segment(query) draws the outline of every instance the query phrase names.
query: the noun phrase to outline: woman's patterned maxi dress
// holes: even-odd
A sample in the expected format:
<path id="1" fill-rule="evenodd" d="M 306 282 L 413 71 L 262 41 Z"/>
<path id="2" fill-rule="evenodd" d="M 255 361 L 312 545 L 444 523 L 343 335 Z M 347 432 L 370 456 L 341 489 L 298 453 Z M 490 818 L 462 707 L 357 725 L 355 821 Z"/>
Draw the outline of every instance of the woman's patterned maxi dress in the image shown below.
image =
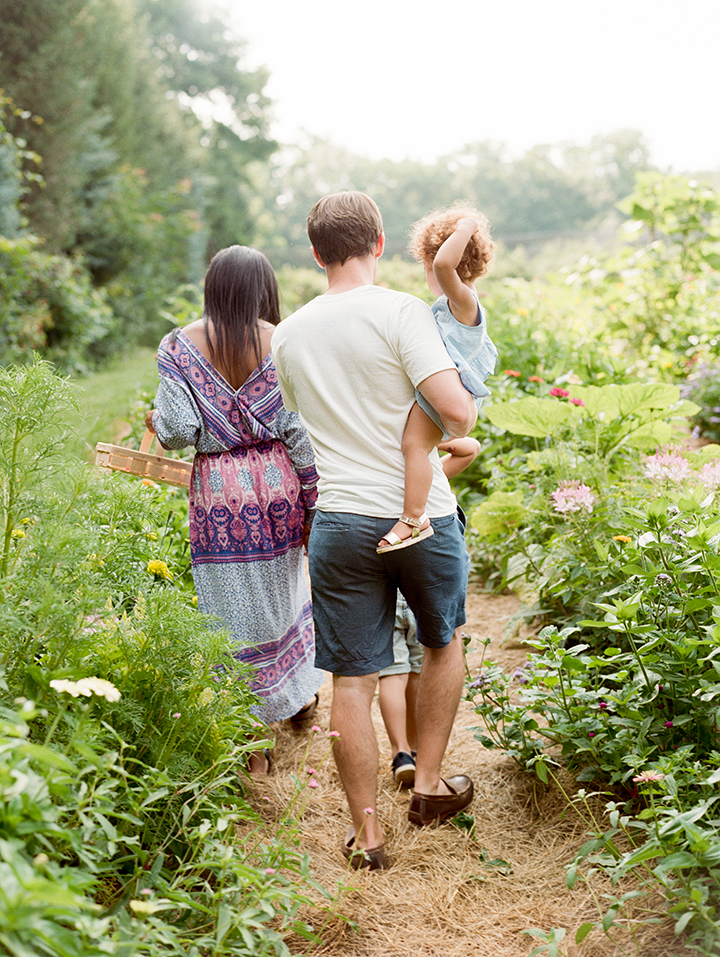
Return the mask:
<path id="1" fill-rule="evenodd" d="M 306 514 L 315 507 L 317 476 L 310 442 L 297 416 L 283 408 L 271 353 L 237 391 L 233 389 L 180 329 L 163 338 L 158 351 L 160 380 L 153 423 L 161 443 L 169 449 L 196 447 L 190 490 L 190 537 L 192 568 L 200 610 L 221 618 L 237 644 L 236 656 L 258 669 L 250 685 L 264 703 L 253 710 L 265 723 L 291 717 L 309 702 L 322 683 L 323 673 L 314 667 L 314 643 L 311 608 L 301 541 Z"/>

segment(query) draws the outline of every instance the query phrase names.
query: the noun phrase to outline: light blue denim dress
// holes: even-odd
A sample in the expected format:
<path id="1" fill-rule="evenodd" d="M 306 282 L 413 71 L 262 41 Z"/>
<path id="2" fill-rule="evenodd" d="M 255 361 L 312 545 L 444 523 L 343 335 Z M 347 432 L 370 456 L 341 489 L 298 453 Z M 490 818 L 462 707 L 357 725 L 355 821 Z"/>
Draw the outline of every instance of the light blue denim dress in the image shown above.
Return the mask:
<path id="1" fill-rule="evenodd" d="M 479 323 L 473 327 L 462 324 L 450 312 L 447 298 L 444 294 L 433 304 L 432 309 L 442 338 L 451 360 L 456 364 L 463 385 L 473 396 L 478 407 L 482 404 L 483 398 L 491 394 L 484 381 L 494 372 L 498 352 L 487 332 L 485 313 L 478 300 Z M 423 410 L 443 432 L 443 440 L 450 436 L 445 432 L 438 414 L 425 398 L 416 389 L 416 400 Z"/>

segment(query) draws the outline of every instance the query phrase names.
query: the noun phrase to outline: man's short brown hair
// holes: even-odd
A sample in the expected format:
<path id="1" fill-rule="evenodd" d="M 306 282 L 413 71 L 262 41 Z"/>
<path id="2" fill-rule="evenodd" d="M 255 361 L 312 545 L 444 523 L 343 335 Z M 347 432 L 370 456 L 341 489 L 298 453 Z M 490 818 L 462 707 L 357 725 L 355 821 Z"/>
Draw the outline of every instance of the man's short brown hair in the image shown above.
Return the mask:
<path id="1" fill-rule="evenodd" d="M 365 194 L 357 191 L 344 191 L 323 197 L 313 208 L 308 217 L 308 235 L 318 257 L 325 266 L 336 264 L 343 265 L 349 259 L 374 253 L 383 230 L 381 214 L 375 202 Z"/>

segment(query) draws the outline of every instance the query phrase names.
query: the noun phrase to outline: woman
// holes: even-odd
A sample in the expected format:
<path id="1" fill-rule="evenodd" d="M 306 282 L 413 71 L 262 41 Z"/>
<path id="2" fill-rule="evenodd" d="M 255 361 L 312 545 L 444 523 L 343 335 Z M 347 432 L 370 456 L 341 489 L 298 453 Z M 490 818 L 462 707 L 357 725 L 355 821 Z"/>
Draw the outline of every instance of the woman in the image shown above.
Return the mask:
<path id="1" fill-rule="evenodd" d="M 220 251 L 211 261 L 205 280 L 203 318 L 165 336 L 158 349 L 159 386 L 154 409 L 145 420 L 165 448 L 180 449 L 190 445 L 196 449 L 190 488 L 190 537 L 192 568 L 200 609 L 222 619 L 237 645 L 236 656 L 257 669 L 250 685 L 263 702 L 253 712 L 266 723 L 291 718 L 296 724 L 313 716 L 324 674 L 315 668 L 311 607 L 302 552 L 315 506 L 317 477 L 311 445 L 297 415 L 283 408 L 270 348 L 271 333 L 280 320 L 277 280 L 270 264 L 262 252 L 236 245 Z M 249 772 L 259 774 L 270 772 L 270 753 L 259 750 L 250 755 Z"/>

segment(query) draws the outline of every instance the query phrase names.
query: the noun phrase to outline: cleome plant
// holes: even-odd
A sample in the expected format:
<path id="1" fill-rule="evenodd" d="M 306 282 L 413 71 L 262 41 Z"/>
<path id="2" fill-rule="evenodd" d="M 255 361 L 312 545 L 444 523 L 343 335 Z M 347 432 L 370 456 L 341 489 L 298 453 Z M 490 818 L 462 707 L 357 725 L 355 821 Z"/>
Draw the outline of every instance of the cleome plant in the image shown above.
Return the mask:
<path id="1" fill-rule="evenodd" d="M 568 768 L 580 783 L 610 794 L 604 822 L 588 802 L 576 801 L 592 835 L 570 867 L 569 883 L 601 867 L 617 881 L 631 873 L 647 893 L 662 889 L 676 918 L 676 932 L 688 931 L 701 953 L 717 953 L 720 888 L 720 831 L 716 805 L 720 763 L 720 446 L 710 445 L 695 451 L 669 444 L 679 416 L 692 415 L 697 407 L 681 400 L 675 386 L 637 384 L 561 390 L 567 394 L 489 407 L 488 419 L 512 432 L 545 440 L 537 450 L 518 452 L 493 473 L 498 485 L 473 513 L 474 547 L 482 554 L 501 546 L 504 581 L 520 595 L 528 618 L 548 622 L 528 644 L 527 663 L 512 676 L 488 660 L 469 681 L 468 694 L 482 723 L 474 732 L 485 747 L 500 747 L 542 782 L 557 781 L 557 767 Z"/>

